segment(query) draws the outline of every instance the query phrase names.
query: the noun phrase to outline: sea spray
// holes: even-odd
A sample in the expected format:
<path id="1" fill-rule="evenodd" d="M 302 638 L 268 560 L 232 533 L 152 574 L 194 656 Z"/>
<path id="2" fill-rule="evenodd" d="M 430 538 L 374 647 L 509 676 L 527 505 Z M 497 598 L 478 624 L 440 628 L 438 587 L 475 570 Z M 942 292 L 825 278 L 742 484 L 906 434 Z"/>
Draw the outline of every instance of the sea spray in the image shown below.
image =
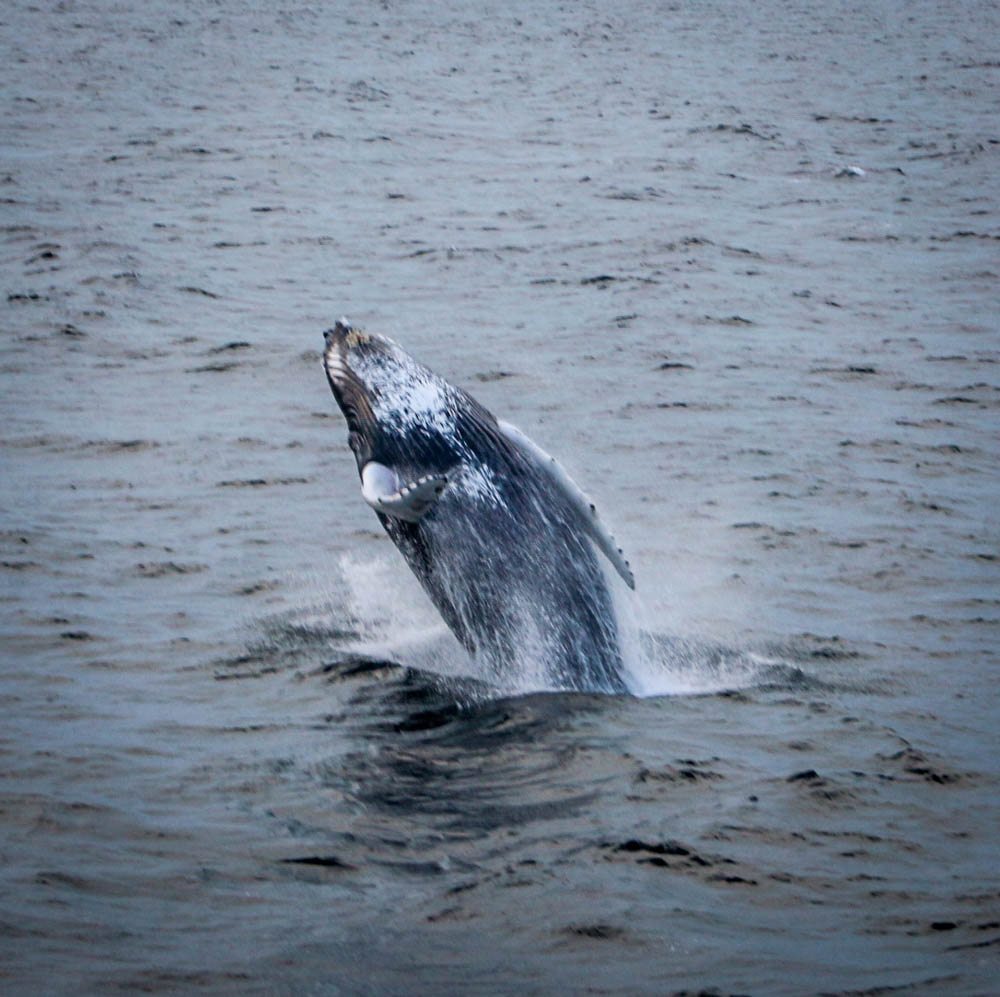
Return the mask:
<path id="1" fill-rule="evenodd" d="M 334 587 L 345 596 L 343 605 L 335 608 L 328 599 L 314 609 L 285 620 L 285 629 L 297 632 L 331 615 L 350 625 L 322 630 L 329 647 L 368 658 L 385 659 L 443 678 L 466 677 L 486 683 L 494 696 L 518 695 L 575 688 L 572 677 L 555 670 L 552 663 L 565 659 L 564 649 L 552 643 L 558 631 L 544 606 L 524 588 L 508 588 L 513 625 L 504 636 L 510 652 L 502 661 L 488 652 L 469 654 L 445 626 L 413 575 L 401 567 L 397 555 L 388 553 L 362 560 L 346 553 L 340 559 L 338 569 L 344 578 Z M 774 658 L 700 637 L 659 634 L 650 627 L 645 603 L 641 596 L 616 585 L 612 619 L 604 622 L 617 633 L 624 679 L 630 694 L 640 697 L 707 694 L 750 687 L 784 674 L 787 665 Z"/>

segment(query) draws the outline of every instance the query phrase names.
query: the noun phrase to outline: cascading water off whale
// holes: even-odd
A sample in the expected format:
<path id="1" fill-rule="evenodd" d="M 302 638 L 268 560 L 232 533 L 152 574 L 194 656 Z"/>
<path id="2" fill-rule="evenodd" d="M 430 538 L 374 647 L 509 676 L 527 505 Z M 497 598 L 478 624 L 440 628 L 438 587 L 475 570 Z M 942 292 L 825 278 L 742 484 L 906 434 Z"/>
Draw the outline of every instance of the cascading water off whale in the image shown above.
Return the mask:
<path id="1" fill-rule="evenodd" d="M 604 555 L 630 589 L 635 587 L 632 573 L 622 553 L 600 521 L 595 508 L 556 461 L 514 427 L 496 418 L 472 397 L 417 362 L 392 341 L 339 323 L 325 334 L 324 366 L 332 391 L 345 417 L 362 484 L 361 492 L 456 637 L 498 683 L 605 692 L 626 692 L 620 628 L 611 587 L 618 584 L 604 572 L 598 556 Z"/>

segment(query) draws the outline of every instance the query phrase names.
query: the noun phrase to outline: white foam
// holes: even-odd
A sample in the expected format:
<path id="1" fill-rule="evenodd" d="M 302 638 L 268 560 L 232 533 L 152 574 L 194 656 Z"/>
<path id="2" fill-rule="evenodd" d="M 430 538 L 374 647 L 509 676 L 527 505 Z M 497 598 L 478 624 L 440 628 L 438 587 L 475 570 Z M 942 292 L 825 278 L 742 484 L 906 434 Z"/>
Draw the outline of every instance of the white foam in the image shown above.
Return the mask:
<path id="1" fill-rule="evenodd" d="M 723 647 L 709 639 L 669 637 L 643 631 L 641 635 L 639 648 L 632 650 L 627 662 L 630 692 L 641 698 L 710 694 L 751 687 L 759 683 L 767 670 L 781 663 L 745 650 Z"/>
<path id="2" fill-rule="evenodd" d="M 471 657 L 445 626 L 438 613 L 403 560 L 395 552 L 388 552 L 373 559 L 347 554 L 340 556 L 338 568 L 344 582 L 333 599 L 307 619 L 328 621 L 331 613 L 349 616 L 358 637 L 337 643 L 340 648 L 449 677 L 462 675 L 484 680 L 497 688 L 497 695 L 518 695 L 557 690 L 562 684 L 549 668 L 556 651 L 551 645 L 543 607 L 519 594 L 512 594 L 511 617 L 517 621 L 513 660 L 501 664 Z M 709 639 L 669 637 L 651 634 L 643 626 L 643 605 L 620 582 L 614 587 L 616 620 L 629 693 L 641 698 L 711 694 L 760 684 L 769 671 L 783 663 L 740 648 L 725 648 Z"/>
<path id="3" fill-rule="evenodd" d="M 475 674 L 476 666 L 448 629 L 402 558 L 394 552 L 390 555 L 364 559 L 348 554 L 340 556 L 339 567 L 345 579 L 349 612 L 361 637 L 345 646 L 355 651 L 446 675 Z"/>

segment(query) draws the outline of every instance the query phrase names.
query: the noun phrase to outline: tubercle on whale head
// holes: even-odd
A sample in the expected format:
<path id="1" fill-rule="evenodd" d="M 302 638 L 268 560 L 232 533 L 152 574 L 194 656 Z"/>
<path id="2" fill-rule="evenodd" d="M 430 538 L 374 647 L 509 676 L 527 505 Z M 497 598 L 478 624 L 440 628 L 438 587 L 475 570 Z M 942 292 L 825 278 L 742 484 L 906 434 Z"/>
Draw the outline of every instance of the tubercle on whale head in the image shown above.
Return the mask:
<path id="1" fill-rule="evenodd" d="M 358 328 L 351 326 L 346 318 L 340 318 L 335 324 L 333 328 L 324 331 L 324 338 L 327 350 L 336 349 L 344 353 L 362 344 L 372 342 L 374 337 Z"/>
<path id="2" fill-rule="evenodd" d="M 349 323 L 346 319 L 342 318 L 335 323 L 334 327 L 324 331 L 325 348 L 323 356 L 324 366 L 332 387 L 337 388 L 344 380 L 352 378 L 360 383 L 363 379 L 358 366 L 364 367 L 366 358 L 370 363 L 376 357 L 379 363 L 393 356 L 398 350 L 397 345 L 388 338 L 367 332 Z"/>

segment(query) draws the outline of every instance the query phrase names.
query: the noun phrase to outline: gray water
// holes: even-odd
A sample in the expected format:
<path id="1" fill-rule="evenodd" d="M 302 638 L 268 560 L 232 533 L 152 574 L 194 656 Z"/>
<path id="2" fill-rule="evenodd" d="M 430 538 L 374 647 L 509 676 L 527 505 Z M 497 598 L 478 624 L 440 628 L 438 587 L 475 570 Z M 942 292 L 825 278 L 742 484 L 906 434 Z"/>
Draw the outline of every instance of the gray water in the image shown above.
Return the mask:
<path id="1" fill-rule="evenodd" d="M 371 4 L 9 2 L 0 10 L 2 271 L 0 702 L 0 979 L 5 992 L 414 993 L 992 993 L 999 966 L 997 702 L 998 161 L 997 8 L 991 3 Z M 632 698 L 530 691 L 496 698 L 446 631 L 359 495 L 356 471 L 319 363 L 320 331 L 340 316 L 387 335 L 557 455 L 596 500 L 637 573 L 636 623 L 656 642 Z"/>

